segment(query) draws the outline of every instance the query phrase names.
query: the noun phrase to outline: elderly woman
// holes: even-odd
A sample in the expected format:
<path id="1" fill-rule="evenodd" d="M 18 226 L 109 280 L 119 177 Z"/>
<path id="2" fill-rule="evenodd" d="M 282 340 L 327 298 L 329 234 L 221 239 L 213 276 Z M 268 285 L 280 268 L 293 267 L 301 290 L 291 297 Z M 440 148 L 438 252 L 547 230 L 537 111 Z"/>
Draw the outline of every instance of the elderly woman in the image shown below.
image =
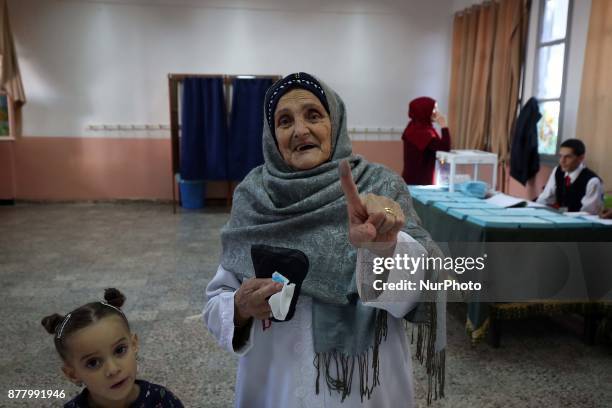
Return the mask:
<path id="1" fill-rule="evenodd" d="M 332 89 L 308 74 L 296 73 L 283 78 L 271 87 L 266 93 L 263 144 L 265 163 L 254 169 L 236 189 L 230 219 L 221 232 L 223 248 L 220 267 L 208 286 L 204 319 L 209 330 L 223 347 L 240 358 L 237 375 L 235 403 L 237 407 L 383 407 L 413 406 L 412 364 L 402 319 L 418 322 L 417 358 L 426 359 L 430 382 L 429 400 L 435 387 L 435 396 L 443 386 L 444 309 L 440 302 L 423 302 L 418 291 L 407 292 L 399 299 L 386 299 L 377 291 L 378 299 L 362 299 L 376 276 L 367 265 L 376 256 L 419 255 L 438 250 L 419 225 L 402 178 L 382 166 L 369 163 L 359 156 L 352 155 L 343 101 Z M 271 309 L 267 299 L 283 287 L 271 279 L 255 278 L 250 249 L 255 243 L 300 250 L 308 257 L 309 268 L 292 318 L 287 321 L 270 321 Z M 381 275 L 390 281 L 400 279 L 394 268 Z M 407 279 L 423 279 L 424 272 L 420 270 Z"/>

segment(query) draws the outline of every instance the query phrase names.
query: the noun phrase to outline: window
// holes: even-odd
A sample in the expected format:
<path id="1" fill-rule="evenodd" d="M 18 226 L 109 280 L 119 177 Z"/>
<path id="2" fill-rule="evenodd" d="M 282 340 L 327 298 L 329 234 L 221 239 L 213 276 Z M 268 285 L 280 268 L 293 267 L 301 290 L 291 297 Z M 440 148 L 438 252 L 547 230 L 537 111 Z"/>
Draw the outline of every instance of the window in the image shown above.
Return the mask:
<path id="1" fill-rule="evenodd" d="M 562 131 L 561 127 L 565 86 L 566 67 L 568 51 L 568 38 L 571 7 L 571 0 L 541 0 L 540 4 L 538 37 L 536 48 L 536 67 L 534 83 L 534 96 L 539 100 L 539 107 L 542 117 L 538 124 L 539 154 L 552 155 L 557 153 Z"/>
<path id="2" fill-rule="evenodd" d="M 10 138 L 11 136 L 10 126 L 9 103 L 9 99 L 7 95 L 0 93 L 0 138 Z"/>

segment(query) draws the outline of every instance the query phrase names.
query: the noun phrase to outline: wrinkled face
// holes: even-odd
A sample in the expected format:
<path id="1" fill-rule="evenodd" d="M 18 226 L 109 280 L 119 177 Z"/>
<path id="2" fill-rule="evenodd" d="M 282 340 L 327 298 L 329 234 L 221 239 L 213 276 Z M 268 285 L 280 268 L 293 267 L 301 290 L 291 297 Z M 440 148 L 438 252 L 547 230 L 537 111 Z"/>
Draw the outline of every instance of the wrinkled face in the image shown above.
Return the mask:
<path id="1" fill-rule="evenodd" d="M 331 156 L 331 123 L 329 115 L 317 97 L 310 92 L 302 89 L 294 89 L 282 96 L 278 102 L 274 116 L 275 133 L 279 150 L 285 162 L 292 168 L 298 170 L 305 170 L 313 168 L 329 160 Z"/>
<path id="2" fill-rule="evenodd" d="M 102 406 L 119 405 L 131 402 L 138 397 L 138 388 L 135 383 L 137 369 L 136 356 L 138 348 L 138 341 L 135 334 L 131 334 L 120 316 L 115 315 L 106 317 L 90 325 L 71 334 L 66 340 L 69 353 L 63 369 L 66 376 L 75 383 L 81 382 L 86 385 L 94 402 Z"/>
<path id="3" fill-rule="evenodd" d="M 584 159 L 584 155 L 578 156 L 575 154 L 573 149 L 568 147 L 561 147 L 559 153 L 560 157 L 559 158 L 559 165 L 564 172 L 571 172 L 577 168 Z"/>

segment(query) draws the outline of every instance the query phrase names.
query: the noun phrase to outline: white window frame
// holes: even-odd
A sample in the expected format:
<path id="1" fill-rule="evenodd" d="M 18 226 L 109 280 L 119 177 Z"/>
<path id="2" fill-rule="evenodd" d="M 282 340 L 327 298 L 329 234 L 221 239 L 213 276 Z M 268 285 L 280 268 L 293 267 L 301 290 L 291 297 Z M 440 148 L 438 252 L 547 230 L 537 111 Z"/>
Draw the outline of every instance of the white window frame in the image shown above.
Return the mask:
<path id="1" fill-rule="evenodd" d="M 534 65 L 532 87 L 532 95 L 536 97 L 539 103 L 559 101 L 559 109 L 558 128 L 555 152 L 554 154 L 539 154 L 545 160 L 556 161 L 556 155 L 558 154 L 560 145 L 565 138 L 563 136 L 563 128 L 565 108 L 565 98 L 567 86 L 568 68 L 568 60 L 570 53 L 570 49 L 573 9 L 574 7 L 574 0 L 568 0 L 568 11 L 566 25 L 566 32 L 564 38 L 546 42 L 542 42 L 543 21 L 545 5 L 545 0 L 539 0 L 538 18 L 534 56 Z M 563 71 L 561 88 L 561 92 L 559 98 L 539 98 L 537 94 L 538 84 L 538 74 L 540 61 L 539 54 L 540 48 L 559 44 L 564 44 L 564 52 Z"/>

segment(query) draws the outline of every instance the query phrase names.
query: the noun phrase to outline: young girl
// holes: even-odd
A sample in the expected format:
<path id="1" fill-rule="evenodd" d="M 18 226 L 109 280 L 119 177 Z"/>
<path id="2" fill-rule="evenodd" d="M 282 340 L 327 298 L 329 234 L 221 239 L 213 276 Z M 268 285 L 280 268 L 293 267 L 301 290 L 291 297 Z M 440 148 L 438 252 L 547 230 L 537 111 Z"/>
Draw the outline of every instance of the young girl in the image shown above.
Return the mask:
<path id="1" fill-rule="evenodd" d="M 120 309 L 126 298 L 116 289 L 105 289 L 104 301 L 88 303 L 63 316 L 56 314 L 45 317 L 41 323 L 50 334 L 54 334 L 55 346 L 64 363 L 62 370 L 68 379 L 78 385 L 87 386 L 79 395 L 64 405 L 65 408 L 100 407 L 120 408 L 125 407 L 141 408 L 154 407 L 184 407 L 172 393 L 161 386 L 136 379 L 137 371 L 136 357 L 138 350 L 138 339 L 136 334 L 131 333 L 127 319 Z"/>

